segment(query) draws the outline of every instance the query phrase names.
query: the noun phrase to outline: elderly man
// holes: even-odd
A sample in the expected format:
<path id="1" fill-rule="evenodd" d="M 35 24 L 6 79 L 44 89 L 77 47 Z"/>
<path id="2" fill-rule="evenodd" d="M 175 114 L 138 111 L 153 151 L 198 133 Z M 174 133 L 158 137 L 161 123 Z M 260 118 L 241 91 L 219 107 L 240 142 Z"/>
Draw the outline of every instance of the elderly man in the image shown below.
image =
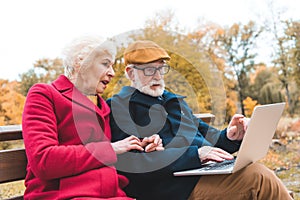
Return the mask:
<path id="1" fill-rule="evenodd" d="M 247 126 L 247 121 L 243 115 L 235 114 L 226 130 L 218 130 L 205 123 L 201 120 L 194 117 L 192 112 L 184 100 L 183 96 L 177 95 L 165 90 L 164 79 L 164 74 L 168 73 L 169 67 L 166 62 L 170 57 L 164 49 L 152 41 L 137 41 L 128 46 L 124 53 L 124 57 L 126 68 L 126 76 L 131 82 L 131 86 L 126 86 L 117 94 L 108 100 L 111 110 L 112 142 L 123 139 L 133 134 L 142 140 L 157 133 L 162 140 L 165 150 L 152 144 L 151 148 L 159 150 L 149 153 L 137 151 L 132 151 L 118 156 L 117 170 L 127 177 L 131 183 L 124 189 L 129 196 L 139 199 L 176 199 L 180 200 L 195 199 L 291 199 L 285 187 L 272 171 L 260 164 L 253 164 L 231 175 L 197 176 L 174 177 L 172 172 L 199 167 L 208 161 L 214 161 L 218 162 L 234 158 L 231 154 L 238 150 Z"/>

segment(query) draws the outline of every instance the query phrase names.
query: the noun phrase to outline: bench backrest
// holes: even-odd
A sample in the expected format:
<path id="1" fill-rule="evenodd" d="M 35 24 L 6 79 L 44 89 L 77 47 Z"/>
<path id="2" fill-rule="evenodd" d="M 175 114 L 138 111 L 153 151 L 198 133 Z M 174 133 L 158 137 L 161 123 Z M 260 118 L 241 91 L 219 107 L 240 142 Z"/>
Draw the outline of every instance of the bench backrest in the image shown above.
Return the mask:
<path id="1" fill-rule="evenodd" d="M 24 179 L 26 174 L 26 170 L 27 160 L 24 148 L 19 148 L 17 149 L 0 150 L 0 183 L 6 183 L 19 180 L 23 180 Z M 0 126 L 0 142 L 16 140 L 22 140 L 22 130 L 20 125 L 10 125 L 8 126 Z M 23 196 L 19 196 L 15 197 L 9 199 L 11 200 L 16 200 L 23 199 Z"/>

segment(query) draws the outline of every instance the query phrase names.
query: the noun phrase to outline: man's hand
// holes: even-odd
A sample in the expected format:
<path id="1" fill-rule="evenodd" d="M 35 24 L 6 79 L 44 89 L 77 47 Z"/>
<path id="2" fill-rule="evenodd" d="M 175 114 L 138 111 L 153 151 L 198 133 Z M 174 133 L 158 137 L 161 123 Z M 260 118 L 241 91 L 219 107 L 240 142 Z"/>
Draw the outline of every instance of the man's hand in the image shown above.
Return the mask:
<path id="1" fill-rule="evenodd" d="M 203 163 L 210 161 L 222 162 L 222 161 L 226 160 L 230 160 L 234 158 L 232 155 L 225 151 L 219 148 L 208 146 L 204 146 L 198 149 L 198 154 L 201 161 Z"/>
<path id="2" fill-rule="evenodd" d="M 161 151 L 164 150 L 163 143 L 162 145 L 162 140 L 158 134 L 156 134 L 152 135 L 153 136 L 143 138 L 142 143 L 142 145 L 141 146 L 145 148 L 145 152 L 157 151 Z"/>
<path id="3" fill-rule="evenodd" d="M 227 137 L 231 140 L 242 140 L 244 136 L 246 130 L 248 126 L 248 124 L 250 120 L 249 118 L 245 118 L 243 115 L 239 114 L 235 114 L 232 118 L 228 126 L 227 131 Z"/>
<path id="4" fill-rule="evenodd" d="M 141 141 L 136 136 L 132 135 L 122 140 L 112 143 L 111 144 L 113 148 L 116 153 L 116 154 L 120 154 L 136 149 L 134 150 L 144 151 Z"/>

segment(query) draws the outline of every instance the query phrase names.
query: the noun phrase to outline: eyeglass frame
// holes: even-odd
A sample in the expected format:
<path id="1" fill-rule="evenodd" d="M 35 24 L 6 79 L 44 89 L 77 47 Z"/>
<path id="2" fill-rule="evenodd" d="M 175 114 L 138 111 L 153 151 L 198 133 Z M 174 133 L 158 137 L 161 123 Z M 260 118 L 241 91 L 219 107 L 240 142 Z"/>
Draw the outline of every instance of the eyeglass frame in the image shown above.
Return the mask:
<path id="1" fill-rule="evenodd" d="M 160 74 L 160 75 L 164 75 L 168 73 L 170 69 L 170 66 L 169 65 L 165 63 L 166 64 L 161 65 L 163 66 L 157 67 L 150 67 L 140 68 L 135 65 L 132 65 L 131 68 L 139 70 L 142 70 L 144 75 L 146 76 L 154 76 L 158 70 Z M 146 74 L 145 71 L 147 69 L 149 69 L 150 68 L 155 70 L 153 74 L 149 75 Z M 162 69 L 164 68 L 167 70 L 164 72 L 160 70 Z M 142 66 L 141 64 L 140 66 Z"/>

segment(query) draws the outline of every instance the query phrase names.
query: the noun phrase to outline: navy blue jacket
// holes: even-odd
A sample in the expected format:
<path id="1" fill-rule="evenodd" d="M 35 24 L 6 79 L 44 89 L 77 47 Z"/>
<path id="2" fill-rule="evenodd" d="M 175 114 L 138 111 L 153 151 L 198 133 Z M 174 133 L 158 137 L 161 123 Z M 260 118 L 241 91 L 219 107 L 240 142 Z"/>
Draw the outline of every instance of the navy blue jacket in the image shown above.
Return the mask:
<path id="1" fill-rule="evenodd" d="M 153 97 L 142 93 L 132 87 L 126 86 L 119 93 L 110 98 L 107 102 L 111 108 L 111 116 L 110 121 L 112 133 L 112 141 L 118 141 L 132 135 L 142 138 L 155 134 L 159 134 L 162 139 L 165 150 L 148 153 L 135 151 L 131 151 L 124 154 L 118 155 L 118 161 L 116 166 L 120 174 L 125 175 L 131 183 L 124 189 L 129 196 L 144 200 L 151 199 L 173 199 L 184 200 L 188 198 L 200 176 L 174 177 L 172 172 L 200 167 L 201 163 L 198 154 L 198 148 L 202 146 L 212 146 L 219 147 L 231 153 L 238 150 L 240 143 L 234 141 L 230 141 L 226 136 L 226 129 L 221 131 L 210 126 L 201 120 L 196 118 L 184 100 L 183 96 L 178 95 L 165 91 L 161 97 Z"/>

